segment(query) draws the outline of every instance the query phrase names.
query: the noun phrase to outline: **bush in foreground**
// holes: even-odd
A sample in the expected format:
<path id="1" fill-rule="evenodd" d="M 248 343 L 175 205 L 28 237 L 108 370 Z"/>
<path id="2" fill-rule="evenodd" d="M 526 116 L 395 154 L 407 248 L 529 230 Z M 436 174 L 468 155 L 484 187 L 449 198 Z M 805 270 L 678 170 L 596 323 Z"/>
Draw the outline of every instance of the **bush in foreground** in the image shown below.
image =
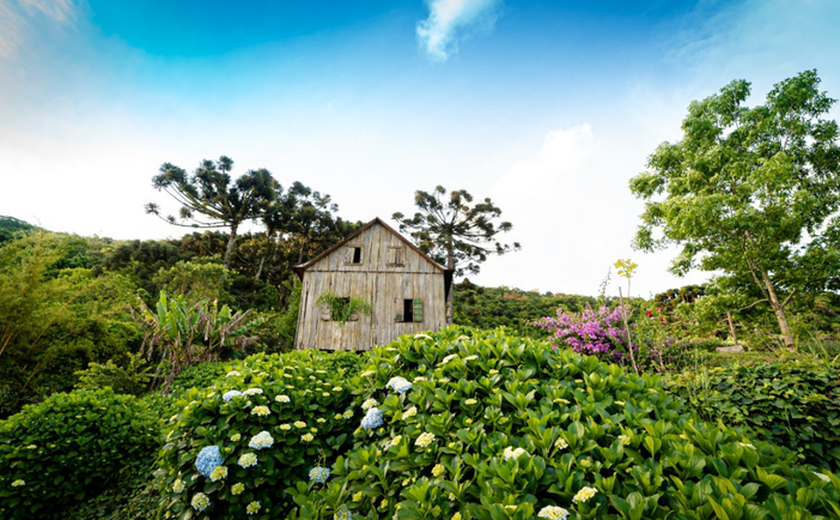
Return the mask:
<path id="1" fill-rule="evenodd" d="M 840 518 L 840 480 L 828 471 L 798 466 L 793 452 L 744 435 L 740 430 L 704 423 L 684 413 L 683 402 L 668 395 L 658 377 L 637 377 L 590 357 L 505 335 L 503 331 L 481 332 L 449 328 L 438 334 L 407 337 L 370 353 L 369 364 L 354 383 L 367 410 L 355 437 L 355 447 L 335 462 L 329 479 L 323 483 L 301 480 L 290 492 L 299 506 L 290 518 L 325 519 L 431 519 L 496 520 L 546 518 L 605 519 Z"/>
<path id="2" fill-rule="evenodd" d="M 66 508 L 95 495 L 110 482 L 136 472 L 149 465 L 161 443 L 161 424 L 156 414 L 133 396 L 115 394 L 111 389 L 92 391 L 86 390 L 55 394 L 40 404 L 27 406 L 19 413 L 0 423 L 0 519 L 62 518 Z"/>
<path id="3" fill-rule="evenodd" d="M 797 451 L 805 462 L 829 468 L 833 471 L 840 471 L 840 366 L 836 363 L 820 363 L 804 360 L 782 363 L 763 363 L 751 366 L 735 365 L 714 368 L 704 372 L 683 374 L 672 381 L 671 390 L 685 398 L 691 406 L 702 418 L 712 421 L 722 420 L 725 424 L 747 427 L 761 438 Z"/>
<path id="4" fill-rule="evenodd" d="M 348 352 L 329 354 L 313 351 L 297 351 L 281 355 L 254 355 L 243 361 L 227 363 L 228 372 L 211 387 L 203 390 L 193 389 L 186 391 L 183 411 L 174 419 L 161 455 L 162 475 L 165 488 L 164 506 L 170 517 L 186 519 L 195 517 L 226 518 L 284 518 L 294 504 L 283 490 L 306 478 L 315 467 L 326 468 L 349 447 L 350 437 L 358 421 L 350 408 L 353 397 L 348 381 L 349 374 L 355 373 L 357 354 Z"/>

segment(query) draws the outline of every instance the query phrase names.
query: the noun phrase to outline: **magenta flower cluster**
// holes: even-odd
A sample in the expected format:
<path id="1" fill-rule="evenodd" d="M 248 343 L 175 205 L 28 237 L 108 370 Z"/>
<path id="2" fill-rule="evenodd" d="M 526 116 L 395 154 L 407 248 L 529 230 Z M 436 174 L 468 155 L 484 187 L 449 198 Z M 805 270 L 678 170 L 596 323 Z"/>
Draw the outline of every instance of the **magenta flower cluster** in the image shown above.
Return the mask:
<path id="1" fill-rule="evenodd" d="M 562 347 L 568 347 L 577 352 L 602 357 L 606 354 L 619 362 L 623 360 L 625 347 L 627 340 L 627 333 L 622 320 L 622 310 L 620 306 L 613 309 L 603 306 L 596 310 L 588 306 L 582 313 L 569 313 L 559 307 L 556 312 L 556 317 L 545 317 L 535 321 L 536 325 L 552 332 L 555 339 L 555 348 Z"/>

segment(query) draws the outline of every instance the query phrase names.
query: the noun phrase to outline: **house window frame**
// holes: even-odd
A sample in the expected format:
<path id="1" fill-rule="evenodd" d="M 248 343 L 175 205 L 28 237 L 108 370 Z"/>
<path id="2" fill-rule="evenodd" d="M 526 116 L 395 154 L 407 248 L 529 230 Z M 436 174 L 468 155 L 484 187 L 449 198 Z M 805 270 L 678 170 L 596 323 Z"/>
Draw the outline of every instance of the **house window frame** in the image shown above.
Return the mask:
<path id="1" fill-rule="evenodd" d="M 386 251 L 386 265 L 390 267 L 401 267 L 405 265 L 405 249 L 403 246 L 395 245 L 388 245 Z"/>
<path id="2" fill-rule="evenodd" d="M 345 254 L 344 264 L 352 266 L 358 266 L 362 265 L 364 260 L 363 255 L 363 249 L 362 245 L 351 244 L 347 246 Z"/>
<path id="3" fill-rule="evenodd" d="M 395 323 L 422 323 L 424 319 L 424 306 L 422 298 L 402 298 L 395 301 L 398 311 L 395 316 Z"/>

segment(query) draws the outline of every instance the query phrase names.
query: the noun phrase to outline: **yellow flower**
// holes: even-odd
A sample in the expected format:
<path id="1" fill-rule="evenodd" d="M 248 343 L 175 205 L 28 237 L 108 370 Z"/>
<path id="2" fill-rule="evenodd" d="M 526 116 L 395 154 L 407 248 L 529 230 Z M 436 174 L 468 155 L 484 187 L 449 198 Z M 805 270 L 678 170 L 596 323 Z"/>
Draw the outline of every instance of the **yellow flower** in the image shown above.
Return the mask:
<path id="1" fill-rule="evenodd" d="M 211 473 L 210 477 L 212 482 L 215 482 L 222 479 L 226 478 L 228 474 L 228 467 L 219 465 L 214 468 Z"/>
<path id="2" fill-rule="evenodd" d="M 437 464 L 433 467 L 432 472 L 433 476 L 437 477 L 444 473 L 445 471 L 445 467 L 441 464 Z"/>
<path id="3" fill-rule="evenodd" d="M 314 438 L 312 434 L 311 433 L 307 433 L 301 436 L 301 440 L 305 442 L 311 442 Z"/>
<path id="4" fill-rule="evenodd" d="M 363 494 L 361 491 L 359 491 L 352 496 L 352 500 L 355 502 L 359 502 L 363 499 L 364 495 Z"/>
<path id="5" fill-rule="evenodd" d="M 415 442 L 415 445 L 422 448 L 428 447 L 435 439 L 435 434 L 428 432 L 424 432 L 419 436 Z"/>
<path id="6" fill-rule="evenodd" d="M 291 426 L 288 424 L 283 424 L 279 426 L 279 428 L 280 430 L 287 431 L 291 429 Z"/>
<path id="7" fill-rule="evenodd" d="M 251 412 L 252 415 L 263 416 L 269 415 L 271 413 L 268 407 L 266 406 L 261 405 L 253 408 Z"/>
<path id="8" fill-rule="evenodd" d="M 590 498 L 594 497 L 597 492 L 596 488 L 585 486 L 578 491 L 573 498 L 573 502 L 578 503 L 583 503 L 587 502 Z"/>
<path id="9" fill-rule="evenodd" d="M 293 423 L 296 428 L 304 428 L 306 427 L 306 423 L 301 421 L 297 421 Z"/>
<path id="10" fill-rule="evenodd" d="M 630 437 L 625 435 L 621 435 L 617 438 L 621 444 L 622 445 L 626 446 L 630 445 L 631 441 Z"/>
<path id="11" fill-rule="evenodd" d="M 238 495 L 244 491 L 244 484 L 240 483 L 237 483 L 233 485 L 231 489 L 231 493 L 234 495 Z"/>
<path id="12" fill-rule="evenodd" d="M 452 517 L 451 520 L 462 520 L 462 516 L 461 516 L 460 512 L 456 512 Z"/>

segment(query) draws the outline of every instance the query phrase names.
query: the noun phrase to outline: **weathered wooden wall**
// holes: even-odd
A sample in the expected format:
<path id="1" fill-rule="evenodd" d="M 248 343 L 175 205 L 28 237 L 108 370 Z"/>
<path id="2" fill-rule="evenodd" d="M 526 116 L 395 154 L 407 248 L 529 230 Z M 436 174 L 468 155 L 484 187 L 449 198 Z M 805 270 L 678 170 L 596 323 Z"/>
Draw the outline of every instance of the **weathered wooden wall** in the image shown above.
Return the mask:
<path id="1" fill-rule="evenodd" d="M 380 225 L 373 225 L 337 249 L 306 268 L 304 272 L 296 342 L 297 349 L 310 348 L 334 350 L 367 350 L 378 344 L 387 344 L 403 334 L 439 329 L 445 325 L 444 273 L 440 267 L 425 258 L 388 229 Z M 372 304 L 372 316 L 359 316 L 357 320 L 342 324 L 321 319 L 321 309 L 314 304 L 316 297 L 327 290 L 343 297 L 362 297 Z M 395 318 L 403 313 L 403 299 L 419 299 L 423 301 L 421 322 L 398 322 Z M 402 248 L 402 265 L 389 264 L 394 258 L 394 250 L 388 248 Z M 352 247 L 361 247 L 361 263 L 352 263 Z"/>

